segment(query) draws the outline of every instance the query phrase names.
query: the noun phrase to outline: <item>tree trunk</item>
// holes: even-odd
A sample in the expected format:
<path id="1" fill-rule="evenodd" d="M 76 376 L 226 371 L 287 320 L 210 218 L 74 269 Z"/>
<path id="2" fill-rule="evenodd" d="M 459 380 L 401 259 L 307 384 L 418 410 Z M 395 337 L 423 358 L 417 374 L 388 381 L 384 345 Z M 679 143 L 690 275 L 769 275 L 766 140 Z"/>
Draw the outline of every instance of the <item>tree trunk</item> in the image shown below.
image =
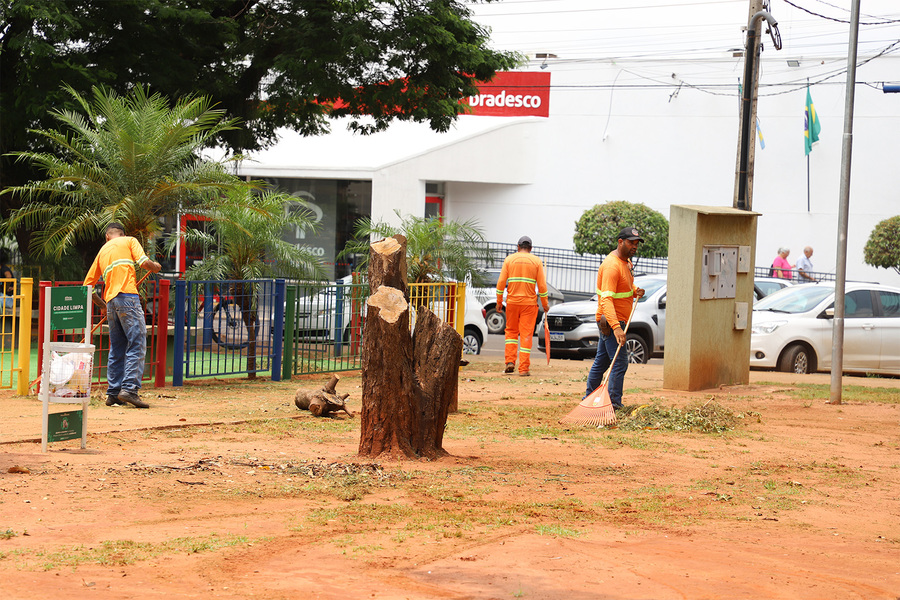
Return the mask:
<path id="1" fill-rule="evenodd" d="M 443 322 L 428 309 L 420 309 L 417 313 L 415 340 L 409 331 L 410 313 L 406 290 L 406 240 L 401 235 L 371 244 L 369 278 L 373 292 L 367 302 L 362 351 L 362 394 L 360 455 L 374 457 L 387 454 L 394 458 L 419 456 L 433 458 L 447 454 L 441 446 L 449 408 L 456 395 L 459 361 L 462 350 L 462 339 L 452 326 Z"/>
<path id="2" fill-rule="evenodd" d="M 443 435 L 449 412 L 456 399 L 459 364 L 463 346 L 463 340 L 453 327 L 442 321 L 430 310 L 422 309 L 418 313 L 413 339 L 415 371 L 421 391 L 418 430 L 416 447 L 419 455 L 434 458 L 448 454 L 442 448 Z"/>
<path id="3" fill-rule="evenodd" d="M 400 290 L 383 285 L 367 300 L 367 314 L 364 327 L 362 355 L 362 393 L 360 454 L 373 457 L 388 454 L 395 458 L 415 456 L 413 442 L 416 438 L 418 422 L 416 418 L 419 391 L 412 366 L 412 346 L 409 331 L 409 306 Z"/>

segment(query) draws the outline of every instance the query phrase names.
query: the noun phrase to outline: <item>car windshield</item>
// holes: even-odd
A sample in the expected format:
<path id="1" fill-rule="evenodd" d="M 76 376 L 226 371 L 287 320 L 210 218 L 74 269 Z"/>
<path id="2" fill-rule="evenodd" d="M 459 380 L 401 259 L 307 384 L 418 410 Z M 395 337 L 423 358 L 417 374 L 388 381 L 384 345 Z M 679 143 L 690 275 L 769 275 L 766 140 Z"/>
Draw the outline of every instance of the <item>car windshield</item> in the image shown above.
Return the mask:
<path id="1" fill-rule="evenodd" d="M 758 301 L 753 307 L 753 311 L 767 311 L 796 314 L 806 312 L 813 309 L 827 297 L 833 294 L 833 288 L 821 285 L 803 285 L 786 287 Z"/>
<path id="2" fill-rule="evenodd" d="M 661 288 L 666 285 L 667 281 L 666 279 L 647 278 L 648 279 L 640 278 L 636 278 L 634 282 L 637 287 L 644 289 L 645 293 L 643 297 L 638 300 L 639 303 L 646 301 L 648 298 Z"/>

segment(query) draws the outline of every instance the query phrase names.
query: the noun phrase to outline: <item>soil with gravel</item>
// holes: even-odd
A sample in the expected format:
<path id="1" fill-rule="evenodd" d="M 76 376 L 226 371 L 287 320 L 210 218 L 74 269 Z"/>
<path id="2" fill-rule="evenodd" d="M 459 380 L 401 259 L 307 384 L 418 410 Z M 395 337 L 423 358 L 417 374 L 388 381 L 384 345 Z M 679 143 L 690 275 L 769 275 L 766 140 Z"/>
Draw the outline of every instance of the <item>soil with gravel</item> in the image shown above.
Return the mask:
<path id="1" fill-rule="evenodd" d="M 55 598 L 192 598 L 569 599 L 900 598 L 900 380 L 848 376 L 852 400 L 838 406 L 826 404 L 820 394 L 829 376 L 752 372 L 750 384 L 690 393 L 662 389 L 662 365 L 633 365 L 626 378 L 626 405 L 717 406 L 737 417 L 727 433 L 703 433 L 654 427 L 603 429 L 562 427 L 556 422 L 580 401 L 588 362 L 534 363 L 529 379 L 502 374 L 502 364 L 479 356 L 460 371 L 459 412 L 450 416 L 444 443 L 448 456 L 435 461 L 388 461 L 358 457 L 359 419 L 317 419 L 292 405 L 297 387 L 320 387 L 328 376 L 286 382 L 218 380 L 144 391 L 150 410 L 104 406 L 99 395 L 87 413 L 87 449 L 76 441 L 58 442 L 40 452 L 41 404 L 35 399 L 0 393 L 0 598 L 37 600 Z M 360 374 L 344 373 L 337 391 L 350 393 L 349 408 L 359 411 Z"/>

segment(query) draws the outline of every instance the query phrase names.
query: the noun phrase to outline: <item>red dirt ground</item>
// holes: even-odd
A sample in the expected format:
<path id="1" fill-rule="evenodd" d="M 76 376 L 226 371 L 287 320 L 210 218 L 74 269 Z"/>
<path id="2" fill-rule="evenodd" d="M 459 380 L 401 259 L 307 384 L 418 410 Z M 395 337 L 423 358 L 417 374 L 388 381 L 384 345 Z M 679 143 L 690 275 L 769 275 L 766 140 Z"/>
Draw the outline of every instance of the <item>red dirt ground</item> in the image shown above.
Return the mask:
<path id="1" fill-rule="evenodd" d="M 828 375 L 798 376 L 753 372 L 750 385 L 693 393 L 662 390 L 662 366 L 633 365 L 626 378 L 626 404 L 714 402 L 746 416 L 732 434 L 720 435 L 642 430 L 565 431 L 555 422 L 578 402 L 589 363 L 558 361 L 533 366 L 532 378 L 504 376 L 499 363 L 478 358 L 460 372 L 460 411 L 450 417 L 444 446 L 450 455 L 437 461 L 374 461 L 357 457 L 359 422 L 316 419 L 292 406 L 297 387 L 319 387 L 328 377 L 292 382 L 215 381 L 145 392 L 152 409 L 108 408 L 95 401 L 88 415 L 88 449 L 63 441 L 40 452 L 40 402 L 0 392 L 0 534 L 0 598 L 37 600 L 55 598 L 199 598 L 560 599 L 837 598 L 898 599 L 900 589 L 900 381 L 849 377 L 845 383 L 870 389 L 841 407 L 795 395 L 796 383 L 828 384 Z M 359 410 L 359 373 L 345 374 L 337 389 L 350 393 L 350 409 Z M 162 546 L 179 539 L 233 541 L 219 549 Z M 155 549 L 131 561 L 123 540 Z M 341 491 L 361 477 L 368 482 L 362 493 Z M 95 551 L 117 540 L 119 549 L 98 559 Z"/>

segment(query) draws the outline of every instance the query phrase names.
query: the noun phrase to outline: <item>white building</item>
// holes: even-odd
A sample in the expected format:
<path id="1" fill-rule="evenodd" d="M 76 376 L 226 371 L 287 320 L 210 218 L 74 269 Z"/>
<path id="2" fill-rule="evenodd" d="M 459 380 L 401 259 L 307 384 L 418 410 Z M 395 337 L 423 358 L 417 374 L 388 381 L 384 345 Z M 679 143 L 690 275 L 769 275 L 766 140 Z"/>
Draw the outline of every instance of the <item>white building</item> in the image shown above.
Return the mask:
<path id="1" fill-rule="evenodd" d="M 721 40 L 709 50 L 668 55 L 567 58 L 562 54 L 533 60 L 524 70 L 549 79 L 549 90 L 540 107 L 548 116 L 461 116 L 454 130 L 440 135 L 423 125 L 399 124 L 371 137 L 354 136 L 338 121 L 330 135 L 309 139 L 284 131 L 280 143 L 241 165 L 240 174 L 274 179 L 283 189 L 320 201 L 310 186 L 332 189 L 322 207 L 326 228 L 318 241 L 326 258 L 339 250 L 354 217 L 370 209 L 373 220 L 397 221 L 397 214 L 441 214 L 453 220 L 478 219 L 489 241 L 513 243 L 521 234 L 531 235 L 536 246 L 572 248 L 575 221 L 590 206 L 614 200 L 642 202 L 668 216 L 670 204 L 733 206 L 743 57 L 734 56 L 743 44 L 741 28 L 747 22 L 746 3 L 729 2 L 732 21 L 720 25 Z M 790 247 L 792 263 L 806 246 L 813 246 L 816 271 L 835 269 L 846 84 L 847 24 L 842 25 L 844 37 L 822 50 L 791 42 L 790 34 L 804 31 L 800 17 L 780 28 L 786 47 L 779 53 L 763 35 L 758 113 L 766 148 L 757 145 L 752 210 L 760 212 L 756 264 L 769 265 L 780 245 Z M 900 168 L 893 147 L 900 131 L 900 95 L 882 93 L 881 83 L 900 81 L 900 60 L 890 52 L 900 49 L 899 22 L 882 26 L 872 40 L 861 32 L 855 103 L 847 267 L 848 278 L 900 285 L 900 275 L 863 264 L 863 248 L 875 223 L 899 213 Z M 804 113 L 807 78 L 822 127 L 819 141 L 807 159 L 804 150 Z M 484 93 L 499 94 L 497 86 Z"/>

